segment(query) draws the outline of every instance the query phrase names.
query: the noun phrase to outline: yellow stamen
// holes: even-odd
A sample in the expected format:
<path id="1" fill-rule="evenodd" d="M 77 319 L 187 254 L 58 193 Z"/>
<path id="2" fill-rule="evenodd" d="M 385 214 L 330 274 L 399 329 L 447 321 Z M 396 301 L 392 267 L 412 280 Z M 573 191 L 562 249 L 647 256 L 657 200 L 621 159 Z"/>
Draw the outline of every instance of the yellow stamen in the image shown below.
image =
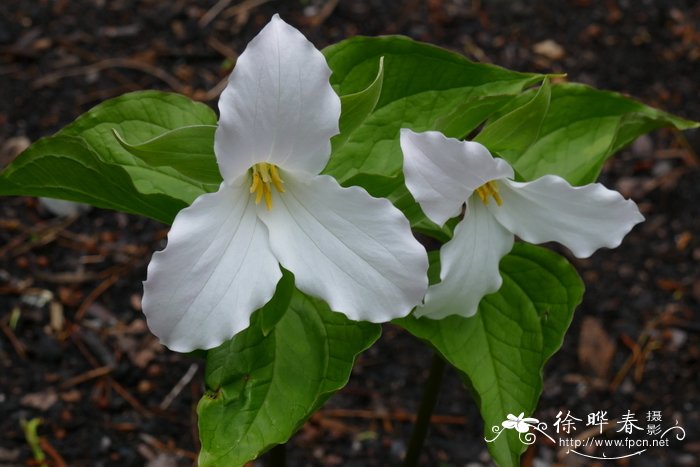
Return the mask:
<path id="1" fill-rule="evenodd" d="M 489 181 L 477 189 L 476 192 L 484 205 L 487 205 L 489 201 L 489 197 L 493 197 L 493 198 L 498 206 L 502 206 L 503 201 L 498 192 L 498 188 L 495 181 Z"/>
<path id="2" fill-rule="evenodd" d="M 266 163 L 258 163 L 251 168 L 252 172 L 252 182 L 249 190 L 251 194 L 255 192 L 255 203 L 258 204 L 264 199 L 267 210 L 272 210 L 272 185 L 280 193 L 284 192 L 283 182 L 280 176 L 278 169 L 274 164 Z"/>
<path id="3" fill-rule="evenodd" d="M 270 188 L 267 185 L 264 191 L 264 197 L 267 210 L 271 210 L 272 208 L 272 196 Z"/>
<path id="4" fill-rule="evenodd" d="M 282 179 L 280 177 L 277 166 L 273 165 L 271 165 L 271 170 L 270 170 L 272 177 L 272 182 L 275 187 L 278 191 L 278 192 L 283 193 L 285 192 Z"/>
<path id="5" fill-rule="evenodd" d="M 258 190 L 260 183 L 260 177 L 258 173 L 254 173 L 253 176 L 253 181 L 250 188 L 250 193 L 255 193 L 253 192 L 259 191 Z"/>

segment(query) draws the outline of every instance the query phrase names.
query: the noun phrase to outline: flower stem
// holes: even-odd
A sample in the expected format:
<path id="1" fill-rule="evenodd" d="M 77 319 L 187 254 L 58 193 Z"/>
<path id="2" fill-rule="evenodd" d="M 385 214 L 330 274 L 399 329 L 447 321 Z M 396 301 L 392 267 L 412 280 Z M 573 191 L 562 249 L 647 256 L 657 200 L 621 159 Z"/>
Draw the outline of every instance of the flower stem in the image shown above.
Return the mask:
<path id="1" fill-rule="evenodd" d="M 425 384 L 424 389 L 417 416 L 404 461 L 404 467 L 414 467 L 419 465 L 419 459 L 429 426 L 432 413 L 437 401 L 441 384 L 446 366 L 446 362 L 438 353 L 434 353 L 428 378 Z"/>
<path id="2" fill-rule="evenodd" d="M 285 467 L 286 463 L 286 444 L 279 444 L 275 446 L 268 452 L 266 465 L 269 467 Z"/>

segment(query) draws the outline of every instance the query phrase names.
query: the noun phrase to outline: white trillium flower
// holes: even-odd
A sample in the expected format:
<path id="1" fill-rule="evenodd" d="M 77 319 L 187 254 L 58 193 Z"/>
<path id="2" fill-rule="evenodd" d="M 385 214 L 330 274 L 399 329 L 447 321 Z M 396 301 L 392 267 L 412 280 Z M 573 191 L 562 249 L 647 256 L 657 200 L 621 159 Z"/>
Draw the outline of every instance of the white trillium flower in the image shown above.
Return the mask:
<path id="1" fill-rule="evenodd" d="M 635 203 L 598 183 L 575 187 L 559 176 L 547 175 L 530 182 L 513 182 L 514 170 L 505 160 L 496 158 L 481 144 L 448 138 L 436 131 L 421 133 L 402 128 L 400 142 L 404 157 L 404 172 L 406 185 L 428 218 L 441 226 L 449 219 L 459 215 L 466 203 L 464 219 L 457 224 L 453 238 L 440 248 L 441 282 L 429 287 L 423 305 L 416 309 L 415 315 L 438 319 L 454 314 L 466 317 L 474 315 L 482 298 L 500 288 L 502 283 L 499 271 L 499 262 L 512 248 L 515 234 L 529 243 L 557 242 L 567 247 L 576 257 L 585 258 L 601 247 L 616 248 L 634 225 L 644 220 Z"/>
<path id="2" fill-rule="evenodd" d="M 281 277 L 280 265 L 294 273 L 296 288 L 325 300 L 331 308 L 354 320 L 381 322 L 408 315 L 427 290 L 427 256 L 423 247 L 413 238 L 408 221 L 388 200 L 372 198 L 362 187 L 342 188 L 334 178 L 319 174 L 330 158 L 330 138 L 339 132 L 340 101 L 329 82 L 331 72 L 322 54 L 299 32 L 275 15 L 240 56 L 219 102 L 220 118 L 215 137 L 215 154 L 224 181 L 217 192 L 202 195 L 176 216 L 169 234 L 167 247 L 153 256 L 144 285 L 143 307 L 150 329 L 173 351 L 213 348 L 248 327 L 251 314 L 270 300 Z"/>
<path id="3" fill-rule="evenodd" d="M 539 423 L 539 419 L 528 417 L 524 418 L 524 411 L 517 416 L 517 417 L 512 414 L 507 414 L 507 420 L 502 422 L 502 426 L 507 429 L 516 429 L 520 433 L 527 433 L 529 430 L 531 425 L 535 425 Z"/>

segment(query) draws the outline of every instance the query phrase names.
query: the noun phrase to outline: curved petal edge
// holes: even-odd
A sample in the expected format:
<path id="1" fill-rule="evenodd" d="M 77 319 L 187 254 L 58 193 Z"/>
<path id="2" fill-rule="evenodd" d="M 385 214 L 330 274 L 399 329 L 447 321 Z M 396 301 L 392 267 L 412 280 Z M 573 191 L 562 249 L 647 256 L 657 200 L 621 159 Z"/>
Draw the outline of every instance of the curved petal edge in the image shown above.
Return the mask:
<path id="1" fill-rule="evenodd" d="M 257 218 L 255 205 L 245 185 L 235 189 L 222 184 L 219 191 L 198 197 L 191 206 L 184 209 L 176 216 L 169 234 L 167 248 L 154 254 L 149 266 L 144 288 L 142 307 L 150 329 L 171 350 L 182 352 L 216 347 L 247 327 L 252 313 L 271 299 L 281 275 L 279 266 L 269 247 L 267 229 Z"/>
<path id="2" fill-rule="evenodd" d="M 413 236 L 408 221 L 388 200 L 373 198 L 361 187 L 342 188 L 335 179 L 326 175 L 302 178 L 296 174 L 286 173 L 286 192 L 276 194 L 273 209 L 259 214 L 269 231 L 271 248 L 282 266 L 294 273 L 297 287 L 304 292 L 324 299 L 334 311 L 341 312 L 351 319 L 375 322 L 383 322 L 408 315 L 423 297 L 427 288 L 427 252 Z"/>
<path id="3" fill-rule="evenodd" d="M 540 243 L 554 241 L 566 246 L 576 257 L 587 258 L 601 247 L 614 248 L 619 246 L 626 234 L 637 224 L 645 220 L 633 200 L 625 199 L 619 192 L 605 188 L 600 182 L 578 187 L 571 186 L 566 180 L 554 175 L 547 175 L 530 182 L 516 182 L 508 180 L 499 181 L 500 194 L 503 201 L 503 206 L 489 205 L 489 209 L 502 225 L 525 241 L 532 243 Z"/>
<path id="4" fill-rule="evenodd" d="M 297 30 L 276 15 L 249 44 L 239 58 L 219 101 L 220 118 L 215 137 L 215 151 L 219 167 L 225 181 L 235 180 L 256 163 L 269 162 L 289 170 L 318 174 L 327 164 L 331 149 L 330 138 L 339 132 L 340 100 L 329 83 L 331 72 L 322 53 Z"/>
<path id="5" fill-rule="evenodd" d="M 472 197 L 469 202 L 469 214 L 456 226 L 453 238 L 442 246 L 440 251 L 441 267 L 440 276 L 442 282 L 429 286 L 423 305 L 418 307 L 415 312 L 415 316 L 439 319 L 452 315 L 467 317 L 473 316 L 477 312 L 479 303 L 484 296 L 497 291 L 502 284 L 499 268 L 500 259 L 512 249 L 514 238 L 513 234 L 509 232 L 492 216 L 481 202 Z"/>
<path id="6" fill-rule="evenodd" d="M 403 170 L 407 187 L 425 213 L 432 221 L 441 226 L 449 219 L 460 214 L 462 206 L 476 189 L 487 182 L 496 179 L 513 176 L 513 169 L 503 160 L 493 158 L 487 149 L 479 143 L 459 140 L 447 137 L 436 131 L 419 133 L 403 128 L 400 133 L 400 142 L 404 157 Z"/>

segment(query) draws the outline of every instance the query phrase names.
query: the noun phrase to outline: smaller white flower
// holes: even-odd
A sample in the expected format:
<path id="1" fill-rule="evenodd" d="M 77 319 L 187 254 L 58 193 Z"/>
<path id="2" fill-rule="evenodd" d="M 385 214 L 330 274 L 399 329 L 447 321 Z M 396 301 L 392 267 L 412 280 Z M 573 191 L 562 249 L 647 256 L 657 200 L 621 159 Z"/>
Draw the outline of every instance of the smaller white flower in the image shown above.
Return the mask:
<path id="1" fill-rule="evenodd" d="M 406 185 L 428 218 L 440 225 L 460 214 L 466 202 L 465 218 L 456 225 L 453 238 L 441 248 L 441 282 L 429 288 L 422 306 L 416 309 L 416 316 L 438 319 L 451 315 L 471 316 L 475 314 L 482 297 L 499 289 L 502 283 L 499 271 L 499 260 L 511 250 L 515 235 L 530 243 L 557 242 L 569 248 L 576 257 L 586 258 L 601 247 L 616 248 L 634 225 L 644 220 L 635 203 L 598 183 L 575 187 L 556 175 L 547 175 L 530 182 L 514 182 L 514 170 L 506 161 L 494 158 L 484 146 L 475 142 L 466 142 L 446 137 L 438 132 L 416 133 L 407 129 L 401 129 L 400 142 L 404 157 L 404 172 Z"/>
<path id="2" fill-rule="evenodd" d="M 527 433 L 531 425 L 536 425 L 540 421 L 537 419 L 528 417 L 524 419 L 524 411 L 517 416 L 517 417 L 511 414 L 507 414 L 507 420 L 502 422 L 502 426 L 507 429 L 515 429 L 521 433 Z"/>

